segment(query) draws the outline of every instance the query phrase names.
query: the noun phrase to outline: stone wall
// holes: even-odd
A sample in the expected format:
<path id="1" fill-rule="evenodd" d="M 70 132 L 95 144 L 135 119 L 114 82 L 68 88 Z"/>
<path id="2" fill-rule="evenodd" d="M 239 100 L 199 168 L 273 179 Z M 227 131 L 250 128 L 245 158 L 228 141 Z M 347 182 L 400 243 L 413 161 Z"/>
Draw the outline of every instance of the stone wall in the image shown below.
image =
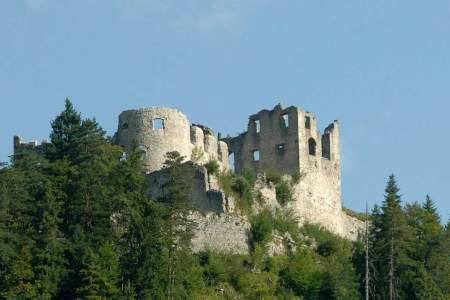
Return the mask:
<path id="1" fill-rule="evenodd" d="M 262 110 L 256 114 L 249 117 L 248 130 L 236 137 L 223 139 L 228 145 L 229 151 L 234 154 L 235 166 L 235 171 L 240 174 L 244 169 L 248 169 L 252 170 L 256 173 L 269 170 L 272 170 L 287 174 L 293 174 L 299 171 L 299 143 L 298 108 L 294 107 L 284 109 L 278 104 L 273 110 Z M 257 151 L 259 151 L 259 160 L 255 160 L 255 156 Z"/>
<path id="2" fill-rule="evenodd" d="M 341 201 L 341 183 L 339 137 L 339 123 L 335 121 L 327 127 L 322 135 L 317 126 L 317 121 L 313 114 L 293 106 L 284 109 L 281 105 L 276 105 L 273 110 L 263 110 L 249 117 L 248 130 L 238 136 L 223 139 L 228 145 L 230 152 L 234 153 L 235 163 L 235 172 L 240 173 L 245 169 L 249 169 L 257 173 L 268 171 L 276 171 L 281 174 L 288 174 L 293 175 L 297 173 L 305 177 L 299 189 L 299 197 L 312 205 L 317 204 L 317 207 L 327 206 L 340 211 L 342 206 Z M 255 160 L 254 152 L 259 150 L 259 160 Z"/>
<path id="3" fill-rule="evenodd" d="M 217 181 L 214 175 L 208 173 L 205 167 L 190 162 L 184 163 L 184 165 L 188 182 L 190 189 L 188 197 L 189 197 L 189 206 L 193 209 L 203 213 L 219 213 L 232 212 L 234 208 L 234 202 L 233 198 L 227 196 L 222 192 L 218 186 Z M 162 169 L 146 175 L 149 188 L 149 195 L 154 199 L 160 199 L 163 195 L 162 185 L 167 181 L 167 170 Z"/>
<path id="4" fill-rule="evenodd" d="M 195 232 L 194 238 L 192 240 L 192 247 L 193 251 L 198 252 L 207 249 L 209 249 L 224 253 L 243 254 L 249 253 L 250 249 L 249 242 L 250 236 L 250 224 L 247 218 L 238 215 L 226 213 L 227 214 L 220 214 L 208 213 L 210 214 L 193 213 L 192 217 L 198 226 Z"/>
<path id="5" fill-rule="evenodd" d="M 225 170 L 228 168 L 228 150 L 227 146 L 224 142 L 220 142 L 212 130 L 204 126 L 198 125 L 190 125 L 189 121 L 183 113 L 175 109 L 155 107 L 124 111 L 119 116 L 119 120 L 118 129 L 115 136 L 116 143 L 124 147 L 127 152 L 130 148 L 134 140 L 144 153 L 143 161 L 145 173 L 151 173 L 161 169 L 166 159 L 165 154 L 172 151 L 177 151 L 188 160 L 192 160 L 194 152 L 199 154 L 198 164 L 203 164 L 211 160 L 218 160 L 221 168 Z"/>

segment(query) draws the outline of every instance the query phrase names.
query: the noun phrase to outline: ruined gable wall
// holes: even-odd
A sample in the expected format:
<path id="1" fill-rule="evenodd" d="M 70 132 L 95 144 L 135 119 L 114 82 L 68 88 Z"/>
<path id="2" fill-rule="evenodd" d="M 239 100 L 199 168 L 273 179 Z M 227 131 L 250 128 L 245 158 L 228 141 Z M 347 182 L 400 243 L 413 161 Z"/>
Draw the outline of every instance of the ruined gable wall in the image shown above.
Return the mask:
<path id="1" fill-rule="evenodd" d="M 299 171 L 302 176 L 300 183 L 294 187 L 294 201 L 288 204 L 300 218 L 302 223 L 307 222 L 318 223 L 335 233 L 345 237 L 354 238 L 359 225 L 359 221 L 346 215 L 342 210 L 339 135 L 339 125 L 336 120 L 326 128 L 323 135 L 318 129 L 317 120 L 313 114 L 291 106 L 284 111 L 281 106 L 277 106 L 271 111 L 264 110 L 250 117 L 248 131 L 235 138 L 228 139 L 230 150 L 235 153 L 236 172 L 241 172 L 243 168 L 248 167 L 257 172 L 273 169 L 283 174 L 293 174 Z M 285 148 L 287 161 L 282 161 L 274 150 L 277 143 L 285 143 L 290 146 Z M 283 113 L 289 113 L 289 126 L 285 132 L 280 125 Z M 252 161 L 251 150 L 260 149 L 261 153 L 260 162 Z M 260 120 L 261 132 L 257 135 L 254 120 Z M 271 204 L 277 202 L 273 195 L 266 197 Z M 266 191 L 266 187 L 260 191 Z"/>
<path id="2" fill-rule="evenodd" d="M 339 125 L 337 121 L 328 126 L 323 135 L 319 131 L 317 125 L 317 120 L 312 113 L 299 111 L 299 119 L 304 120 L 304 122 L 299 123 L 300 141 L 299 147 L 300 159 L 300 171 L 302 178 L 300 182 L 294 189 L 294 198 L 297 200 L 291 204 L 303 221 L 318 223 L 331 231 L 336 233 L 342 236 L 346 236 L 347 231 L 342 210 L 341 187 L 340 161 L 339 144 Z"/>
<path id="3" fill-rule="evenodd" d="M 240 173 L 247 168 L 257 173 L 263 171 L 274 170 L 280 173 L 295 174 L 299 169 L 299 161 L 298 144 L 299 140 L 298 129 L 298 115 L 296 107 L 290 107 L 284 110 L 279 104 L 271 111 L 263 110 L 249 118 L 248 131 L 234 138 L 227 139 L 229 150 L 235 154 L 235 172 Z M 253 154 L 257 149 L 259 152 L 259 161 L 254 161 Z M 283 115 L 287 115 L 289 124 L 286 128 L 284 125 Z M 257 128 L 256 121 L 259 121 L 259 132 L 257 132 Z"/>

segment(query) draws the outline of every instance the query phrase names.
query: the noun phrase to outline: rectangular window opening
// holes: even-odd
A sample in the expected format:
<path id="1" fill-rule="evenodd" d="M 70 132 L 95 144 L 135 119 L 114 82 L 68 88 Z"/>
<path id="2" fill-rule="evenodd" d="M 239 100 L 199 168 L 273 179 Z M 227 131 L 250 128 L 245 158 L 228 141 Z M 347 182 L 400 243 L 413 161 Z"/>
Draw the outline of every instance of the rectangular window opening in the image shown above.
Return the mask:
<path id="1" fill-rule="evenodd" d="M 286 128 L 290 127 L 289 126 L 289 118 L 288 114 L 284 114 L 282 115 L 283 125 Z"/>
<path id="2" fill-rule="evenodd" d="M 308 116 L 306 116 L 305 119 L 305 127 L 306 129 L 310 129 L 311 127 L 311 118 Z"/>
<path id="3" fill-rule="evenodd" d="M 253 157 L 253 161 L 259 161 L 260 159 L 260 151 L 258 150 L 253 150 L 252 153 Z"/>
<path id="4" fill-rule="evenodd" d="M 164 129 L 165 128 L 164 119 L 163 119 L 158 118 L 153 120 L 153 129 L 156 130 Z"/>
<path id="5" fill-rule="evenodd" d="M 260 120 L 254 120 L 255 132 L 258 133 L 260 132 Z"/>

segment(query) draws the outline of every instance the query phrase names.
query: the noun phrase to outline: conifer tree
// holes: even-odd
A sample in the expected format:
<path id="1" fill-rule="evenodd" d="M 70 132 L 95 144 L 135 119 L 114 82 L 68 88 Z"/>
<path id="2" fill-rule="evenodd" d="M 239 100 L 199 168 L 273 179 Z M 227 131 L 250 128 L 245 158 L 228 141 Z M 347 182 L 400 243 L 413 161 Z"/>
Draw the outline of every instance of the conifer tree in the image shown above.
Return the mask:
<path id="1" fill-rule="evenodd" d="M 0 170 L 0 299 L 32 299 L 37 296 L 37 289 L 34 283 L 34 274 L 32 264 L 33 257 L 32 256 L 33 242 L 31 238 L 31 221 L 29 213 L 27 211 L 31 198 L 26 188 L 26 174 L 12 168 L 5 168 Z"/>
<path id="2" fill-rule="evenodd" d="M 193 231 L 195 224 L 189 217 L 189 212 L 191 208 L 189 204 L 189 194 L 190 190 L 189 179 L 187 171 L 187 165 L 183 163 L 184 158 L 177 151 L 167 153 L 164 168 L 166 175 L 166 180 L 161 187 L 163 195 L 159 200 L 163 203 L 165 208 L 162 215 L 165 238 L 165 245 L 167 253 L 166 278 L 167 282 L 166 295 L 168 299 L 176 299 L 182 297 L 186 297 L 187 292 L 184 283 L 188 280 L 186 272 L 189 268 L 189 264 L 193 262 L 189 260 L 190 248 L 190 242 L 193 235 Z"/>
<path id="3" fill-rule="evenodd" d="M 385 298 L 391 300 L 406 297 L 411 290 L 411 281 L 409 277 L 413 264 L 409 254 L 409 247 L 413 238 L 411 229 L 408 226 L 406 218 L 401 205 L 401 198 L 395 177 L 392 174 L 389 178 L 385 191 L 385 198 L 381 207 L 381 214 L 374 216 L 372 227 L 372 231 L 375 237 L 374 246 L 375 255 L 377 258 L 375 269 L 376 283 L 376 292 L 381 298 Z"/>
<path id="4" fill-rule="evenodd" d="M 427 266 L 430 274 L 433 280 L 448 300 L 450 297 L 450 219 L 447 224 L 444 232 L 439 238 L 436 245 L 433 248 L 430 255 Z"/>

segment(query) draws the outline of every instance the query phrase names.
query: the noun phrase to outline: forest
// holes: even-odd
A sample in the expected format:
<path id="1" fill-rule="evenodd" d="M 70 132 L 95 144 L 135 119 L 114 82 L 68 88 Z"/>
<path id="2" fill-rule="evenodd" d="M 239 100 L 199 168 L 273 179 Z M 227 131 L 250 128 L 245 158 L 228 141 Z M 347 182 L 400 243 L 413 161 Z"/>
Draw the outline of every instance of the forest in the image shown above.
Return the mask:
<path id="1" fill-rule="evenodd" d="M 141 158 L 137 146 L 127 153 L 110 138 L 95 119 L 84 118 L 67 99 L 64 110 L 51 121 L 50 141 L 42 153 L 24 150 L 16 153 L 0 168 L 0 299 L 343 299 L 365 299 L 367 289 L 369 299 L 450 299 L 450 228 L 448 220 L 441 220 L 432 198 L 426 195 L 422 203 L 404 202 L 394 174 L 388 177 L 384 197 L 367 215 L 357 215 L 368 220 L 368 230 L 355 243 L 341 238 L 314 224 L 306 224 L 299 229 L 295 216 L 266 210 L 253 214 L 246 209 L 251 225 L 251 252 L 244 255 L 216 252 L 208 249 L 194 254 L 189 246 L 197 224 L 190 217 L 188 194 L 190 185 L 183 162 L 185 158 L 174 152 L 168 153 L 165 165 L 169 178 L 164 184 L 164 196 L 153 200 L 147 195 L 148 183 L 141 171 Z M 253 191 L 252 175 L 221 174 L 228 188 L 245 200 L 248 209 Z M 294 243 L 281 255 L 268 255 L 267 247 L 275 231 L 289 233 Z"/>

